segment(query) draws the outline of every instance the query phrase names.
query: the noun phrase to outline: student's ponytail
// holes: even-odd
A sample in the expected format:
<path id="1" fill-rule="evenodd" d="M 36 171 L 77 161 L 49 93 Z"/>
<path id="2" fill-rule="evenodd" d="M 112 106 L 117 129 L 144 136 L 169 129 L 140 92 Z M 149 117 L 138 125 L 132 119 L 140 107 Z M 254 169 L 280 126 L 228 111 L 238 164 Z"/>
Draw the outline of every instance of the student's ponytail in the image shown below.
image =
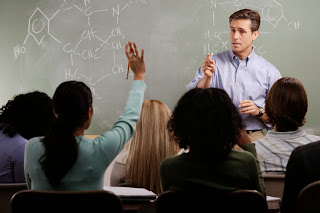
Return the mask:
<path id="1" fill-rule="evenodd" d="M 82 128 L 84 124 L 88 119 L 88 111 L 92 104 L 92 97 L 90 89 L 82 82 L 68 81 L 59 85 L 53 97 L 53 108 L 56 118 L 49 132 L 42 140 L 45 149 L 45 153 L 39 160 L 41 166 L 50 185 L 54 187 L 59 185 L 62 179 L 73 166 L 77 159 L 78 155 L 78 145 L 74 133 L 77 128 Z"/>

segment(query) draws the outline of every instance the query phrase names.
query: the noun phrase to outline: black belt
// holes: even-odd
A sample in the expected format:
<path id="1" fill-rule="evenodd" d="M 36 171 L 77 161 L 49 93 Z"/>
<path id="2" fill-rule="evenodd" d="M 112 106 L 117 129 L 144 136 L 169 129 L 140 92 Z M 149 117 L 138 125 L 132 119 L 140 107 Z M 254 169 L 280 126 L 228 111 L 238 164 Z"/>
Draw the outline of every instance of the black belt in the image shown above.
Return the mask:
<path id="1" fill-rule="evenodd" d="M 246 130 L 246 132 L 248 135 L 250 131 L 253 132 L 261 131 L 261 129 L 257 130 Z"/>

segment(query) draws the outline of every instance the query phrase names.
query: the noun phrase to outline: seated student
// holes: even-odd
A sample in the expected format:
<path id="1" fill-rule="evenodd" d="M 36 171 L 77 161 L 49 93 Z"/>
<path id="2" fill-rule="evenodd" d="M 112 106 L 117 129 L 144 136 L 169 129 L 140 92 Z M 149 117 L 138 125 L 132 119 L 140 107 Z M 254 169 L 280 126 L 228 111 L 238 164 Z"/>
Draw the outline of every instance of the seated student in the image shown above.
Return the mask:
<path id="1" fill-rule="evenodd" d="M 320 159 L 319 155 L 320 151 L 320 141 L 317 141 L 304 145 L 296 147 L 292 152 L 289 159 L 286 169 L 285 182 L 283 196 L 280 209 L 282 213 L 292 213 L 296 212 L 296 200 L 300 191 L 307 185 L 313 182 L 320 180 Z"/>
<path id="2" fill-rule="evenodd" d="M 183 153 L 180 155 L 167 158 L 161 163 L 160 172 L 163 191 L 172 190 L 189 193 L 208 193 L 212 195 L 222 196 L 239 189 L 248 189 L 260 191 L 265 197 L 265 191 L 263 179 L 256 156 L 255 146 L 251 141 L 244 129 L 241 116 L 229 97 L 227 93 L 223 90 L 215 88 L 202 89 L 198 88 L 194 88 L 182 96 L 174 110 L 168 125 L 169 129 L 180 148 L 189 149 L 189 153 Z M 244 151 L 231 150 L 235 144 L 238 144 Z"/>
<path id="3" fill-rule="evenodd" d="M 45 134 L 51 123 L 54 117 L 51 104 L 51 99 L 47 94 L 37 91 L 17 95 L 0 109 L 0 183 L 18 183 L 25 182 L 24 169 L 24 157 L 25 147 L 27 140 L 33 137 L 45 135 Z"/>
<path id="4" fill-rule="evenodd" d="M 155 100 L 145 100 L 142 106 L 141 115 L 134 133 L 130 141 L 126 144 L 124 148 L 116 158 L 114 164 L 111 175 L 110 182 L 110 186 L 119 186 L 123 185 L 137 187 L 145 188 L 157 194 L 161 194 L 160 173 L 159 169 L 160 167 L 160 163 L 167 157 L 175 155 L 179 152 L 179 147 L 171 140 L 167 127 L 167 123 L 172 113 L 169 107 L 161 101 Z"/>
<path id="5" fill-rule="evenodd" d="M 73 190 L 77 191 L 88 190 L 102 190 L 105 170 L 121 150 L 127 141 L 131 138 L 140 115 L 144 94 L 146 87 L 144 82 L 145 74 L 144 49 L 143 48 L 140 57 L 136 44 L 133 43 L 134 48 L 129 52 L 129 46 L 132 47 L 132 43 L 128 42 L 125 47 L 125 51 L 134 75 L 132 85 L 128 97 L 126 106 L 124 111 L 111 130 L 104 133 L 98 137 L 92 140 L 88 138 L 84 137 L 84 131 L 89 128 L 93 112 L 91 91 L 84 83 L 76 81 L 69 81 L 61 83 L 57 88 L 53 97 L 53 108 L 56 118 L 50 132 L 43 137 L 32 138 L 27 144 L 25 158 L 25 169 L 28 188 L 36 190 L 53 190 L 68 191 Z"/>
<path id="6" fill-rule="evenodd" d="M 320 140 L 319 136 L 308 134 L 303 130 L 299 128 L 305 124 L 305 116 L 307 112 L 308 106 L 307 94 L 301 82 L 297 79 L 289 77 L 284 77 L 277 80 L 269 91 L 266 101 L 266 107 L 265 105 L 266 112 L 269 118 L 269 122 L 272 126 L 274 130 L 269 130 L 264 138 L 255 141 L 259 163 L 262 173 L 285 173 L 288 160 L 291 153 L 294 148 L 301 145 L 307 144 L 314 141 Z"/>

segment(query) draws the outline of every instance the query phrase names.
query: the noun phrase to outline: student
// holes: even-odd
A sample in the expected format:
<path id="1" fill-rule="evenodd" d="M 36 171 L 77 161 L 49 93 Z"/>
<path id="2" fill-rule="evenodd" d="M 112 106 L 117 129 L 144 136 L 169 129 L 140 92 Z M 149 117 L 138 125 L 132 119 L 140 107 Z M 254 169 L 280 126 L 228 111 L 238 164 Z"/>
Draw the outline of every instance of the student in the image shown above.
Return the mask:
<path id="1" fill-rule="evenodd" d="M 195 78 L 186 87 L 187 91 L 195 87 L 204 88 L 219 88 L 225 90 L 228 94 L 235 106 L 239 108 L 245 125 L 245 129 L 249 135 L 252 141 L 265 137 L 261 129 L 272 127 L 267 122 L 267 117 L 264 111 L 265 101 L 268 92 L 275 81 L 281 77 L 279 72 L 276 67 L 260 56 L 255 53 L 253 47 L 253 41 L 259 36 L 260 16 L 258 12 L 247 9 L 243 9 L 234 13 L 229 17 L 230 29 L 230 39 L 231 49 L 217 54 L 211 57 L 208 53 L 206 58 L 196 73 Z"/>
<path id="2" fill-rule="evenodd" d="M 308 103 L 307 94 L 303 85 L 298 79 L 287 77 L 283 77 L 275 82 L 268 94 L 265 108 L 269 118 L 269 122 L 272 126 L 274 130 L 269 130 L 264 138 L 255 141 L 259 163 L 262 173 L 280 173 L 284 174 L 286 171 L 286 166 L 291 153 L 295 147 L 319 140 L 320 140 L 319 136 L 308 134 L 300 128 L 305 124 L 305 117 L 308 107 Z"/>
<path id="3" fill-rule="evenodd" d="M 0 183 L 20 183 L 25 182 L 24 167 L 24 158 L 25 146 L 30 138 L 45 135 L 54 117 L 51 104 L 51 99 L 47 94 L 37 91 L 27 93 L 18 95 L 1 107 L 0 112 Z"/>
<path id="4" fill-rule="evenodd" d="M 172 113 L 169 107 L 159 100 L 145 100 L 143 103 L 140 117 L 135 131 L 132 137 L 125 147 L 117 157 L 114 164 L 111 175 L 110 184 L 112 186 L 119 186 L 123 185 L 137 187 L 145 188 L 157 194 L 161 194 L 160 173 L 159 169 L 160 167 L 160 163 L 167 157 L 175 155 L 179 152 L 179 148 L 169 136 L 169 133 L 167 127 L 167 123 Z"/>
<path id="5" fill-rule="evenodd" d="M 319 155 L 320 151 L 320 141 L 317 141 L 304 145 L 296 147 L 292 152 L 289 159 L 286 169 L 285 182 L 283 195 L 280 209 L 282 213 L 296 213 L 296 201 L 299 193 L 304 187 L 313 182 L 320 180 L 320 159 Z"/>
<path id="6" fill-rule="evenodd" d="M 102 190 L 105 170 L 112 161 L 122 149 L 125 144 L 131 137 L 135 129 L 136 123 L 139 118 L 142 104 L 146 87 L 144 82 L 145 76 L 144 50 L 141 51 L 141 57 L 135 43 L 133 43 L 134 49 L 129 51 L 129 47 L 132 48 L 132 43 L 128 42 L 125 47 L 125 51 L 134 75 L 132 85 L 128 97 L 126 106 L 124 111 L 111 130 L 104 133 L 93 140 L 84 137 L 84 131 L 89 128 L 93 112 L 91 91 L 84 83 L 75 81 L 69 81 L 61 83 L 57 88 L 53 97 L 53 108 L 56 118 L 50 132 L 42 138 L 38 137 L 30 140 L 26 147 L 26 152 L 25 169 L 28 188 L 36 190 L 57 190 L 64 191 L 73 190 L 77 191 L 86 190 Z"/>
<path id="7" fill-rule="evenodd" d="M 208 193 L 220 197 L 238 189 L 247 189 L 256 190 L 265 195 L 264 181 L 256 157 L 255 145 L 251 141 L 247 134 L 243 129 L 242 119 L 227 93 L 223 90 L 215 88 L 202 89 L 196 88 L 185 93 L 178 102 L 168 123 L 169 130 L 180 148 L 189 149 L 189 153 L 183 153 L 177 156 L 167 158 L 161 163 L 160 172 L 163 191 L 172 190 L 189 193 Z M 236 151 L 231 148 L 237 143 L 244 151 Z"/>

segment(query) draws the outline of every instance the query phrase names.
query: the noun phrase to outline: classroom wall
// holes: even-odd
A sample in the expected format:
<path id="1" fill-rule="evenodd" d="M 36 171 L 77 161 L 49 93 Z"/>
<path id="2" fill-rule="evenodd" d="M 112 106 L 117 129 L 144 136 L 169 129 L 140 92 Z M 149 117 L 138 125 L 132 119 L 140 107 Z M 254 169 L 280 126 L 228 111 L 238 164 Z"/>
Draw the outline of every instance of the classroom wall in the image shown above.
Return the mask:
<path id="1" fill-rule="evenodd" d="M 217 53 L 230 48 L 228 16 L 238 9 L 247 8 L 258 10 L 262 18 L 259 38 L 254 43 L 256 52 L 276 66 L 283 76 L 291 76 L 300 79 L 307 89 L 309 100 L 309 108 L 305 129 L 320 136 L 320 117 L 318 111 L 320 104 L 318 96 L 319 61 L 317 55 L 319 49 L 317 16 L 320 1 L 314 0 L 299 1 L 295 0 L 133 0 L 58 0 L 54 1 L 44 0 L 1 0 L 0 5 L 0 49 L 1 76 L 0 81 L 0 105 L 4 104 L 16 94 L 33 90 L 41 90 L 52 96 L 55 89 L 61 82 L 68 80 L 84 81 L 91 89 L 94 97 L 93 103 L 95 111 L 91 127 L 85 134 L 99 134 L 110 129 L 124 108 L 132 77 L 132 73 L 126 81 L 127 61 L 124 51 L 124 45 L 129 40 L 137 42 L 139 48 L 145 48 L 145 58 L 147 70 L 146 82 L 148 87 L 145 95 L 145 99 L 158 99 L 168 104 L 171 109 L 185 91 L 185 86 L 193 79 L 195 72 L 200 66 L 207 52 Z"/>

